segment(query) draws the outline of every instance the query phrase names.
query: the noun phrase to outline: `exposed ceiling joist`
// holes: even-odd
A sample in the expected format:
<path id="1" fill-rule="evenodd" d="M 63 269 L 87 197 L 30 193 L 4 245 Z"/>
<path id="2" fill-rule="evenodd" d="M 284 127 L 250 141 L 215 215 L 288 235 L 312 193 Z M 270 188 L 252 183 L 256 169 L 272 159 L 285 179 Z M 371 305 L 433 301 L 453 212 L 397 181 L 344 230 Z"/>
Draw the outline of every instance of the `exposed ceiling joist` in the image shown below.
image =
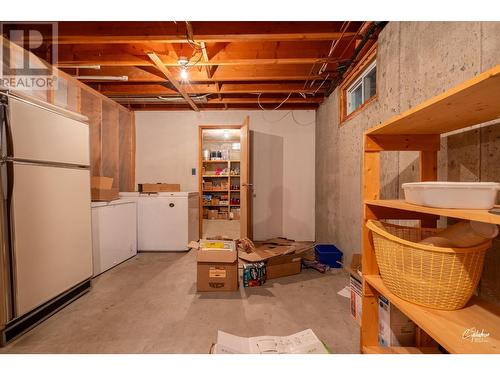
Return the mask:
<path id="1" fill-rule="evenodd" d="M 319 85 L 315 85 L 304 89 L 302 84 L 294 83 L 267 83 L 253 84 L 249 83 L 233 84 L 228 83 L 223 85 L 212 83 L 208 84 L 197 84 L 185 85 L 183 88 L 186 93 L 191 95 L 198 94 L 235 94 L 258 93 L 268 94 L 293 93 L 298 93 L 311 94 L 315 92 L 322 93 L 326 90 L 318 90 Z M 99 85 L 100 87 L 100 92 L 107 96 L 132 95 L 159 95 L 174 95 L 178 92 L 171 88 L 166 87 L 160 84 L 120 84 L 116 83 L 108 84 L 103 83 Z"/>
<path id="2" fill-rule="evenodd" d="M 278 109 L 313 109 L 317 107 L 332 84 L 338 81 L 344 67 L 351 59 L 367 27 L 362 21 L 349 21 L 234 22 L 186 21 L 178 22 L 60 22 L 58 28 L 59 43 L 58 48 L 59 67 L 74 75 L 98 77 L 81 80 L 104 94 L 116 99 L 120 98 L 132 108 L 170 109 L 185 110 L 196 107 L 200 110 L 249 109 L 258 109 L 260 104 L 273 109 L 289 95 L 289 99 Z M 101 76 L 116 77 L 127 76 L 127 82 L 103 82 Z M 187 57 L 187 66 L 179 63 L 180 57 Z M 188 74 L 181 78 L 181 71 L 187 69 Z M 164 103 L 160 103 L 158 97 L 164 97 Z M 258 102 L 256 94 L 262 94 Z M 92 65 L 101 67 L 91 70 Z"/>
<path id="3" fill-rule="evenodd" d="M 352 37 L 356 34 L 351 32 L 343 34 L 339 32 L 311 32 L 307 33 L 293 32 L 288 33 L 247 34 L 195 34 L 196 41 L 211 42 L 240 42 L 263 41 L 310 41 L 333 40 Z M 58 38 L 51 41 L 54 44 L 116 44 L 147 43 L 151 42 L 160 43 L 188 43 L 187 38 L 182 35 L 152 35 L 148 36 L 142 35 L 59 35 Z"/>
<path id="4" fill-rule="evenodd" d="M 167 67 L 164 66 L 160 58 L 153 52 L 147 54 L 149 57 L 156 66 L 165 76 L 179 92 L 191 107 L 194 111 L 200 111 L 196 105 L 190 97 L 184 91 L 182 87 L 172 74 L 170 72 Z"/>
<path id="5" fill-rule="evenodd" d="M 222 60 L 209 60 L 207 56 L 203 56 L 203 61 L 196 62 L 196 65 L 208 67 L 215 66 L 230 66 L 253 65 L 305 64 L 326 63 L 336 63 L 340 61 L 335 58 L 312 57 L 300 58 L 264 58 L 244 59 Z M 67 65 L 73 66 L 78 65 L 86 66 L 89 65 L 114 66 L 153 66 L 152 62 L 143 57 L 130 55 L 111 55 L 109 56 L 94 56 L 86 58 L 81 58 L 73 59 L 67 58 L 59 59 L 57 66 L 63 68 Z M 158 53 L 165 66 L 178 66 L 178 59 L 167 58 Z"/>

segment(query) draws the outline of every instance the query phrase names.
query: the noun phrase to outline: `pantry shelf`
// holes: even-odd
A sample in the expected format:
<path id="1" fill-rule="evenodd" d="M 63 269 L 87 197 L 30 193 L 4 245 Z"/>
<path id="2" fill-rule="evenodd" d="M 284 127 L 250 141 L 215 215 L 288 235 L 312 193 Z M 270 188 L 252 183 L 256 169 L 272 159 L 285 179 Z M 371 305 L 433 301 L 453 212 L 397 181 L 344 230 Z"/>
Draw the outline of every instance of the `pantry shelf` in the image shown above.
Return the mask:
<path id="1" fill-rule="evenodd" d="M 380 276 L 371 275 L 364 276 L 364 280 L 386 298 L 427 333 L 450 353 L 479 353 L 483 354 L 500 352 L 500 307 L 488 303 L 477 297 L 473 297 L 463 309 L 451 311 L 438 310 L 423 307 L 403 300 L 390 292 L 383 282 Z M 474 342 L 468 335 L 474 329 L 490 335 Z"/>
<path id="2" fill-rule="evenodd" d="M 365 204 L 372 206 L 385 207 L 399 210 L 416 212 L 440 216 L 477 221 L 500 225 L 500 215 L 491 214 L 486 210 L 460 209 L 450 209 L 436 208 L 416 205 L 408 203 L 403 200 L 365 200 Z"/>
<path id="3" fill-rule="evenodd" d="M 380 276 L 374 245 L 370 231 L 366 226 L 367 220 L 382 220 L 386 219 L 405 220 L 419 219 L 422 227 L 436 227 L 439 216 L 476 221 L 500 225 L 500 215 L 490 214 L 487 210 L 449 209 L 427 207 L 411 204 L 401 200 L 380 200 L 381 186 L 381 151 L 419 151 L 419 173 L 420 181 L 436 181 L 438 176 L 438 152 L 440 148 L 440 134 L 465 128 L 499 118 L 500 114 L 500 103 L 496 98 L 500 97 L 500 65 L 493 68 L 382 123 L 367 130 L 364 134 L 363 147 L 363 194 L 364 206 L 362 231 L 363 235 L 362 263 L 363 275 L 361 342 L 360 350 L 364 352 L 397 353 L 391 349 L 378 347 L 378 299 L 381 294 L 403 312 L 423 331 L 451 353 L 500 353 L 500 308 L 490 304 L 477 297 L 473 297 L 465 308 L 453 311 L 444 311 L 427 308 L 402 300 L 390 292 L 385 286 Z M 472 328 L 489 335 L 480 342 L 473 342 L 467 334 Z M 413 351 L 422 346 L 421 338 L 417 338 Z"/>
<path id="4" fill-rule="evenodd" d="M 498 100 L 500 96 L 500 65 L 497 66 L 458 85 L 394 117 L 383 123 L 368 130 L 365 135 L 420 134 L 441 134 L 497 119 L 500 115 Z"/>

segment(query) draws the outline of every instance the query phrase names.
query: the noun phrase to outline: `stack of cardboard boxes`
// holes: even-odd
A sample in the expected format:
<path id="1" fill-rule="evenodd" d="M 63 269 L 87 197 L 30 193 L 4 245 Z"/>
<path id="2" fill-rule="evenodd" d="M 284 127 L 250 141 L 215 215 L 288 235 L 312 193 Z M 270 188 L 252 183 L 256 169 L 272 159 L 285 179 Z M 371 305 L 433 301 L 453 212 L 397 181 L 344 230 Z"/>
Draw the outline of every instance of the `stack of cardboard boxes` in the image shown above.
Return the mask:
<path id="1" fill-rule="evenodd" d="M 313 242 L 297 242 L 282 238 L 276 238 L 248 247 L 244 251 L 242 248 L 238 249 L 235 241 L 213 240 L 201 240 L 197 246 L 198 250 L 197 259 L 198 291 L 229 291 L 238 289 L 238 257 L 241 262 L 241 266 L 247 271 L 248 275 L 252 275 L 252 270 L 259 270 L 253 274 L 260 275 L 244 286 L 254 286 L 261 285 L 267 280 L 301 273 L 301 263 L 302 257 L 309 255 L 313 248 Z"/>

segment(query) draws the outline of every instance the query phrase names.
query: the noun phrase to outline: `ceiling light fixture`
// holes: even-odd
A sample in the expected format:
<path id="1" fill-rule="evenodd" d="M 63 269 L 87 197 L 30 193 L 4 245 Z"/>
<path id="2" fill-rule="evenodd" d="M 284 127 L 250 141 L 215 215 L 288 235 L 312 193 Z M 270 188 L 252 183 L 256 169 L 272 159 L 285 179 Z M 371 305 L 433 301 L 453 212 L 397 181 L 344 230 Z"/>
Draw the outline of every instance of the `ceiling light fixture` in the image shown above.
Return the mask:
<path id="1" fill-rule="evenodd" d="M 186 67 L 182 67 L 181 70 L 180 75 L 183 81 L 186 81 L 188 78 L 188 72 Z"/>
<path id="2" fill-rule="evenodd" d="M 181 67 L 180 75 L 182 80 L 185 81 L 189 80 L 188 79 L 188 66 L 189 61 L 186 57 L 182 56 L 178 58 L 178 63 Z"/>

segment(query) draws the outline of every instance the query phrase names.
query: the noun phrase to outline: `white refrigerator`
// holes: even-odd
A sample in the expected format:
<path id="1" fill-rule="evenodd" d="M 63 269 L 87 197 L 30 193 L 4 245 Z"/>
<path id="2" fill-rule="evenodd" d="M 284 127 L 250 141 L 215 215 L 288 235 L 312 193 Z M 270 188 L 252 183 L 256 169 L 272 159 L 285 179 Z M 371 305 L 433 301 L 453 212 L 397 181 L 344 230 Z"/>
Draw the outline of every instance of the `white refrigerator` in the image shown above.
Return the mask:
<path id="1" fill-rule="evenodd" d="M 0 323 L 1 341 L 3 345 L 88 290 L 92 273 L 92 253 L 89 154 L 89 129 L 84 117 L 48 104 L 2 92 L 0 96 L 1 158 L 1 235 L 2 243 L 0 249 Z"/>

